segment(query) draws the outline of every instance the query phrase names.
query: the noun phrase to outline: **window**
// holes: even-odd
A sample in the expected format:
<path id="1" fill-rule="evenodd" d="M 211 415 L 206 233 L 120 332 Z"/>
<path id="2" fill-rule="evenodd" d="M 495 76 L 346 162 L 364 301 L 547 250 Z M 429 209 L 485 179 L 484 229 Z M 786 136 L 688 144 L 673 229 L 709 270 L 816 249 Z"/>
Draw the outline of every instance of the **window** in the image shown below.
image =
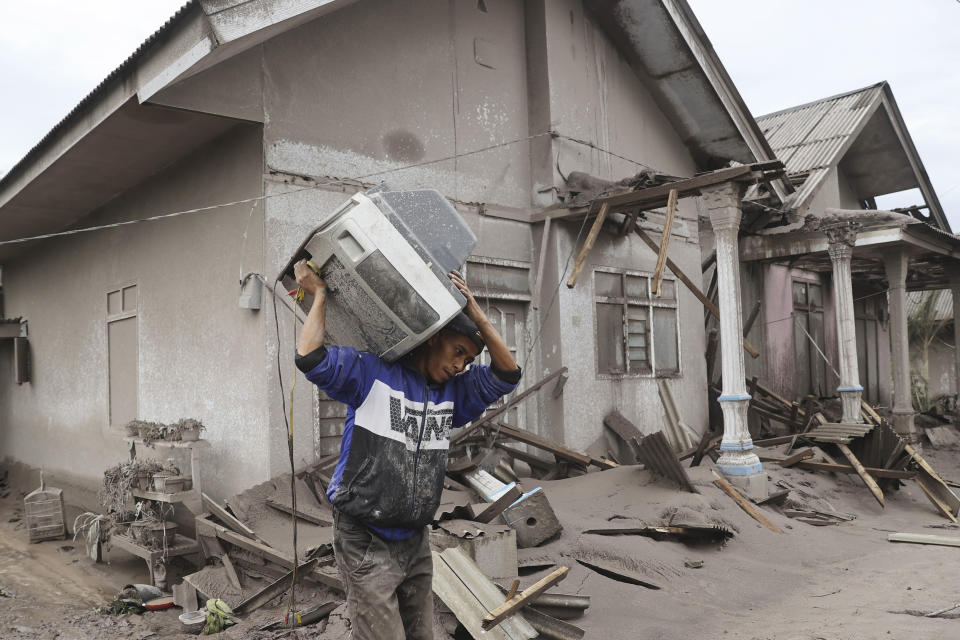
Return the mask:
<path id="1" fill-rule="evenodd" d="M 654 375 L 658 377 L 669 377 L 678 375 L 680 371 L 678 340 L 677 294 L 675 281 L 667 279 L 662 281 L 660 298 L 652 295 L 650 277 L 641 273 L 603 269 L 594 271 L 594 285 L 596 313 L 597 365 L 599 374 L 626 375 Z"/>
<path id="2" fill-rule="evenodd" d="M 109 424 L 113 426 L 121 426 L 132 420 L 136 419 L 138 410 L 138 362 L 137 285 L 129 285 L 107 292 L 107 328 L 109 407 Z"/>

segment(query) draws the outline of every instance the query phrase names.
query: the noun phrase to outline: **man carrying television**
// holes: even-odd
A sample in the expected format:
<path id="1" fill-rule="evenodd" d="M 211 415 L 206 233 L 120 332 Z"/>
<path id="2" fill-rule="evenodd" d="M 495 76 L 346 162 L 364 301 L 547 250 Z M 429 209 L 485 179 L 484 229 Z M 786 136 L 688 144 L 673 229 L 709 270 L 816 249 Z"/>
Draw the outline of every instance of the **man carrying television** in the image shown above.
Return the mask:
<path id="1" fill-rule="evenodd" d="M 489 405 L 515 389 L 522 373 L 505 342 L 480 308 L 459 272 L 451 272 L 449 278 L 467 299 L 465 310 L 404 358 L 392 364 L 353 348 L 324 344 L 326 284 L 303 260 L 295 265 L 296 283 L 315 298 L 297 344 L 296 366 L 331 398 L 348 405 L 338 462 L 326 492 L 334 508 L 334 554 L 345 587 L 353 640 L 429 640 L 433 638 L 432 560 L 426 527 L 438 508 L 443 485 L 450 430 L 477 419 Z M 485 347 L 489 350 L 491 366 L 470 365 Z"/>

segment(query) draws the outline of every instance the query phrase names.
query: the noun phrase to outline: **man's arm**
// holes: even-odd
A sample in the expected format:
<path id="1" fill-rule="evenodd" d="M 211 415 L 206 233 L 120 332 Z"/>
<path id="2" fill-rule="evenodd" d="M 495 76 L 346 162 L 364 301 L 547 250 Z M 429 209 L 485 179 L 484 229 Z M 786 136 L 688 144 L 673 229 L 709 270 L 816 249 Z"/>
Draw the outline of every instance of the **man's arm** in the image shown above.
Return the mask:
<path id="1" fill-rule="evenodd" d="M 466 298 L 467 302 L 464 312 L 476 325 L 489 351 L 492 365 L 497 370 L 504 372 L 511 372 L 519 369 L 518 365 L 504 340 L 491 323 L 474 297 L 462 276 L 458 271 L 452 271 L 449 275 L 450 279 Z"/>
<path id="2" fill-rule="evenodd" d="M 295 263 L 294 272 L 298 286 L 313 297 L 313 303 L 305 321 L 297 345 L 297 353 L 302 356 L 309 355 L 324 345 L 325 316 L 326 284 L 306 262 L 306 259 Z"/>

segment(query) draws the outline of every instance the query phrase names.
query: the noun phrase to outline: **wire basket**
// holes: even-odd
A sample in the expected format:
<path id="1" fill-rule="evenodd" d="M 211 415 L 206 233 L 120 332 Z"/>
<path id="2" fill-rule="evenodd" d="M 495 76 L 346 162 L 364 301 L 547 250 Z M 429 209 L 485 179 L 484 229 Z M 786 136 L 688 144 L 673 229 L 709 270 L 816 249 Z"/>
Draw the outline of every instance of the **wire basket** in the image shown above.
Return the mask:
<path id="1" fill-rule="evenodd" d="M 62 490 L 55 488 L 45 488 L 41 471 L 41 487 L 27 495 L 24 499 L 26 524 L 28 529 L 30 542 L 64 538 L 66 534 L 65 517 Z"/>

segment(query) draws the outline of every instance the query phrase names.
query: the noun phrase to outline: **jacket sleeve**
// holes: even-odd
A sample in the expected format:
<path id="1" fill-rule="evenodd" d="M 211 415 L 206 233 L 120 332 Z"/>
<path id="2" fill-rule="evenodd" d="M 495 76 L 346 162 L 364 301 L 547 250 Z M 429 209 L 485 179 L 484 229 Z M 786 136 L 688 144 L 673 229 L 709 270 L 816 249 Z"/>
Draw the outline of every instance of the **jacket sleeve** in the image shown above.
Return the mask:
<path id="1" fill-rule="evenodd" d="M 490 405 L 501 397 L 513 391 L 519 382 L 519 376 L 516 382 L 508 382 L 497 376 L 488 365 L 472 365 L 468 371 L 455 377 L 451 382 L 454 387 L 454 396 L 455 402 L 452 427 L 456 428 L 474 420 L 482 414 Z"/>
<path id="2" fill-rule="evenodd" d="M 355 408 L 361 404 L 369 392 L 380 368 L 381 361 L 376 355 L 361 353 L 352 347 L 336 346 L 327 346 L 325 355 L 319 363 L 305 373 L 306 378 L 320 388 L 331 398 Z"/>

